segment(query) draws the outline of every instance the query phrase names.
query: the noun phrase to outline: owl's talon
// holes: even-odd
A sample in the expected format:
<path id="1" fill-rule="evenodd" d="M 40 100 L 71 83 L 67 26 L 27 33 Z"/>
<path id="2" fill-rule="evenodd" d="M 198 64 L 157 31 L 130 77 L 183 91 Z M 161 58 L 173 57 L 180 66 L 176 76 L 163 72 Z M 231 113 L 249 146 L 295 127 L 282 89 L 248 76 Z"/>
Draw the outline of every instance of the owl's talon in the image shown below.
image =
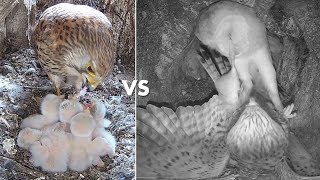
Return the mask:
<path id="1" fill-rule="evenodd" d="M 292 118 L 296 116 L 296 113 L 292 113 L 294 106 L 294 104 L 291 104 L 289 105 L 283 109 L 283 113 L 285 118 L 288 119 Z"/>

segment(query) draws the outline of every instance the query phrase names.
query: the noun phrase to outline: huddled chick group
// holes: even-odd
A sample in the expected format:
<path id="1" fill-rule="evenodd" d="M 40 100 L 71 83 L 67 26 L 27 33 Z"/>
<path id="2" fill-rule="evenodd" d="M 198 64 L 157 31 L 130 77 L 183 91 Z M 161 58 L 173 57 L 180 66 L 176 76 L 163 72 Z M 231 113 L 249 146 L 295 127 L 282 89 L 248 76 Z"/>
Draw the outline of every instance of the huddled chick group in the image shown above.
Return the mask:
<path id="1" fill-rule="evenodd" d="M 65 100 L 62 96 L 57 96 L 53 94 L 48 94 L 43 98 L 41 105 L 41 114 L 32 115 L 26 118 L 22 121 L 21 128 L 17 140 L 19 146 L 30 151 L 31 155 L 31 161 L 35 167 L 39 167 L 48 172 L 64 172 L 68 169 L 76 171 L 83 171 L 92 165 L 105 166 L 100 157 L 107 155 L 111 158 L 115 153 L 116 141 L 112 134 L 104 129 L 110 125 L 110 121 L 105 119 L 106 109 L 103 103 L 98 101 L 93 101 L 92 106 L 87 107 L 75 99 L 69 99 Z"/>

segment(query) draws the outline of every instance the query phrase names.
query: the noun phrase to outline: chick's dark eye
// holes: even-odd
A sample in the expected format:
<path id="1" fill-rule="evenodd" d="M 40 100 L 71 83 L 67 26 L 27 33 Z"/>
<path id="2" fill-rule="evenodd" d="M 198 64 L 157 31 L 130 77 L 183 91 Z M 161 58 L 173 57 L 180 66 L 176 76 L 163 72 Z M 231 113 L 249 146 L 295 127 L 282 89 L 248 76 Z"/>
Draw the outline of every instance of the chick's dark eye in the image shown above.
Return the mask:
<path id="1" fill-rule="evenodd" d="M 88 66 L 87 68 L 88 72 L 93 73 L 94 73 L 94 72 L 91 66 Z"/>

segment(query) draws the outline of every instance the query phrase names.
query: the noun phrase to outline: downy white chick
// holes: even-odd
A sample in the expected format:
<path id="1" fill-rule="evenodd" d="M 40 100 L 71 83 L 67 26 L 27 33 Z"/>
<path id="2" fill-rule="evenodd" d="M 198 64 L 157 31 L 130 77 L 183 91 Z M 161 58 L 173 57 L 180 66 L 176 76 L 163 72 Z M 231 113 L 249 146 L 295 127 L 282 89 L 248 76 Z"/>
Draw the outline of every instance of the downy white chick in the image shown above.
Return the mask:
<path id="1" fill-rule="evenodd" d="M 113 157 L 115 153 L 116 141 L 114 137 L 110 132 L 105 131 L 101 133 L 102 136 L 95 138 L 94 141 L 98 141 L 99 142 L 101 138 L 104 139 L 104 144 L 105 144 L 101 150 L 102 150 L 101 153 L 98 153 L 99 157 L 100 156 L 108 155 L 109 157 Z M 92 149 L 99 149 L 98 146 L 96 148 L 93 146 L 92 145 Z M 99 144 L 103 144 L 102 142 Z"/>
<path id="2" fill-rule="evenodd" d="M 64 96 L 58 96 L 54 94 L 47 94 L 43 99 L 40 107 L 41 113 L 50 119 L 51 119 L 54 121 L 58 121 L 59 119 L 59 107 L 63 100 L 64 100 Z"/>
<path id="3" fill-rule="evenodd" d="M 70 129 L 72 134 L 77 137 L 91 137 L 93 131 L 96 125 L 96 124 L 93 118 L 87 109 L 86 111 L 77 114 L 70 119 Z"/>
<path id="4" fill-rule="evenodd" d="M 93 104 L 91 108 L 90 107 L 90 112 L 93 117 L 96 121 L 102 120 L 105 117 L 106 113 L 106 109 L 105 105 L 101 102 L 96 100 L 93 100 Z"/>
<path id="5" fill-rule="evenodd" d="M 115 153 L 115 145 L 116 143 L 114 138 L 110 133 L 110 137 L 108 138 L 98 137 L 93 140 L 90 146 L 90 155 L 92 160 L 92 164 L 100 167 L 104 166 L 104 162 L 102 161 L 100 157 L 102 156 L 109 155 L 109 157 L 113 157 Z"/>
<path id="6" fill-rule="evenodd" d="M 64 123 L 59 123 L 61 122 L 57 123 L 56 123 L 50 126 L 46 126 L 46 127 L 40 130 L 38 129 L 33 129 L 29 127 L 27 127 L 21 130 L 18 135 L 17 139 L 17 143 L 19 147 L 26 149 L 30 149 L 29 148 L 34 142 L 39 141 L 42 135 L 45 135 L 50 133 L 54 131 L 64 131 Z"/>
<path id="7" fill-rule="evenodd" d="M 97 125 L 91 115 L 85 111 L 84 113 L 80 113 L 76 115 L 71 119 L 71 123 L 70 127 L 72 135 L 73 135 L 72 140 L 72 149 L 70 157 L 69 168 L 76 171 L 82 171 L 93 165 L 103 166 L 104 164 L 100 157 L 100 156 L 109 155 L 111 158 L 115 153 L 115 148 L 116 142 L 113 136 L 104 129 L 104 127 L 100 128 L 99 135 L 101 137 L 95 138 L 93 142 L 91 134 Z"/>
<path id="8" fill-rule="evenodd" d="M 91 160 L 88 154 L 86 146 L 90 145 L 90 143 L 86 141 L 79 142 L 81 141 L 72 139 L 73 143 L 71 143 L 72 147 L 71 153 L 69 159 L 68 166 L 70 170 L 79 172 L 84 171 L 92 165 Z"/>
<path id="9" fill-rule="evenodd" d="M 59 109 L 59 117 L 61 122 L 65 122 L 70 123 L 70 119 L 75 115 L 83 111 L 83 106 L 78 100 L 74 99 L 69 99 L 71 100 L 65 100 L 60 104 Z"/>
<path id="10" fill-rule="evenodd" d="M 42 134 L 41 130 L 35 129 L 33 129 L 28 127 L 23 129 L 19 132 L 17 139 L 17 142 L 18 146 L 25 149 L 29 149 L 30 146 L 35 142 L 40 140 Z"/>
<path id="11" fill-rule="evenodd" d="M 20 126 L 22 129 L 27 127 L 35 129 L 41 129 L 46 126 L 54 123 L 58 120 L 50 118 L 47 117 L 47 116 L 39 114 L 33 114 L 22 120 L 22 122 Z"/>
<path id="12" fill-rule="evenodd" d="M 96 124 L 93 118 L 88 110 L 83 111 L 85 112 L 79 113 L 71 118 L 70 123 L 70 128 L 72 136 L 71 137 L 71 148 L 69 160 L 69 164 L 68 164 L 70 169 L 76 171 L 83 171 L 85 170 L 92 165 L 92 156 L 89 155 L 91 149 L 90 145 L 92 141 L 92 133 L 96 125 Z"/>
<path id="13" fill-rule="evenodd" d="M 37 141 L 30 146 L 31 160 L 34 166 L 38 167 L 39 165 L 44 171 L 51 172 L 64 172 L 67 170 L 68 160 L 68 152 L 70 152 L 70 145 L 69 136 L 63 131 L 53 131 L 41 137 L 40 141 Z"/>
<path id="14" fill-rule="evenodd" d="M 107 154 L 110 156 L 113 156 L 115 151 L 116 142 L 114 138 L 110 133 L 105 130 L 111 123 L 110 121 L 104 118 L 106 114 L 107 110 L 105 106 L 102 102 L 95 100 L 94 100 L 92 108 L 91 107 L 90 112 L 94 118 L 97 124 L 92 136 L 94 137 L 92 138 L 100 137 L 105 138 L 107 141 L 110 147 L 110 152 L 109 150 Z"/>
<path id="15" fill-rule="evenodd" d="M 45 126 L 42 130 L 42 134 L 45 135 L 46 135 L 54 131 L 62 131 L 66 132 L 66 130 L 67 128 L 65 123 L 61 122 L 58 122 L 54 124 L 49 126 Z"/>
<path id="16" fill-rule="evenodd" d="M 99 137 L 103 137 L 105 136 L 105 132 L 107 132 L 105 128 L 110 127 L 108 126 L 112 123 L 109 120 L 105 119 L 101 120 L 100 122 L 96 122 L 97 124 L 92 134 L 93 139 L 94 138 Z"/>
<path id="17" fill-rule="evenodd" d="M 96 127 L 94 131 L 93 132 L 92 137 L 94 138 L 99 137 L 103 137 L 103 133 L 106 132 L 105 129 L 105 128 L 110 127 L 108 126 L 112 123 L 109 120 L 105 119 L 104 118 L 106 114 L 106 110 L 107 111 L 105 106 L 102 102 L 95 100 L 93 101 L 93 105 L 90 109 L 90 112 L 94 119 L 96 123 Z"/>

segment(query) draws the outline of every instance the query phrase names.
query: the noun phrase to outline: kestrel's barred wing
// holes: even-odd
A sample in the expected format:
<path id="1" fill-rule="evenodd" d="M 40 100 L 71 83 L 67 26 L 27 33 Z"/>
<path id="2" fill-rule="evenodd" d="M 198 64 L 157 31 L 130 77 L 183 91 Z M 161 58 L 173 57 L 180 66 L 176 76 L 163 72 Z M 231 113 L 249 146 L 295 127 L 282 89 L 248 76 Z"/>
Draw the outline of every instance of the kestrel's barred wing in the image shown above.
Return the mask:
<path id="1" fill-rule="evenodd" d="M 277 177 L 284 180 L 289 179 L 299 180 L 302 179 L 309 179 L 311 180 L 319 178 L 318 174 L 320 170 L 310 158 L 310 156 L 292 134 L 289 136 L 289 149 L 285 150 L 288 140 L 281 140 L 282 136 L 284 139 L 283 131 L 275 130 L 266 127 L 270 132 L 264 132 L 264 126 L 274 126 L 280 129 L 279 122 L 273 120 L 278 118 L 275 110 L 262 110 L 258 104 L 255 108 L 244 106 L 237 109 L 233 106 L 228 105 L 217 96 L 215 95 L 206 103 L 200 106 L 196 106 L 178 107 L 175 113 L 172 109 L 164 107 L 160 108 L 149 104 L 146 108 L 137 108 L 137 178 L 144 178 L 185 179 L 210 178 L 217 177 L 223 173 L 232 152 L 232 157 L 246 167 L 257 168 L 261 170 L 272 169 L 277 173 Z M 238 146 L 238 151 L 230 144 L 230 140 L 226 141 L 227 136 L 243 143 L 232 144 Z M 282 142 L 284 147 L 280 147 L 282 154 L 273 151 L 277 148 L 276 143 L 281 146 Z M 242 133 L 234 130 L 239 128 L 246 129 Z M 254 141 L 255 145 L 251 147 L 249 143 Z M 301 175 L 313 176 L 315 177 L 304 177 Z M 252 157 L 257 158 L 251 162 Z M 276 142 L 273 139 L 281 139 Z M 274 168 L 268 168 L 271 164 Z M 261 137 L 256 136 L 259 133 Z M 284 151 L 287 151 L 284 156 Z"/>
<path id="2" fill-rule="evenodd" d="M 208 102 L 200 106 L 179 107 L 176 112 L 168 108 L 164 107 L 160 108 L 149 104 L 145 109 L 137 107 L 137 178 L 149 178 L 153 177 L 164 178 L 176 178 L 180 179 L 193 178 L 207 178 L 219 176 L 223 171 L 229 158 L 229 154 L 226 148 L 224 138 L 231 122 L 231 118 L 229 118 L 234 110 L 232 106 L 226 105 L 220 100 L 218 96 L 213 96 Z"/>

